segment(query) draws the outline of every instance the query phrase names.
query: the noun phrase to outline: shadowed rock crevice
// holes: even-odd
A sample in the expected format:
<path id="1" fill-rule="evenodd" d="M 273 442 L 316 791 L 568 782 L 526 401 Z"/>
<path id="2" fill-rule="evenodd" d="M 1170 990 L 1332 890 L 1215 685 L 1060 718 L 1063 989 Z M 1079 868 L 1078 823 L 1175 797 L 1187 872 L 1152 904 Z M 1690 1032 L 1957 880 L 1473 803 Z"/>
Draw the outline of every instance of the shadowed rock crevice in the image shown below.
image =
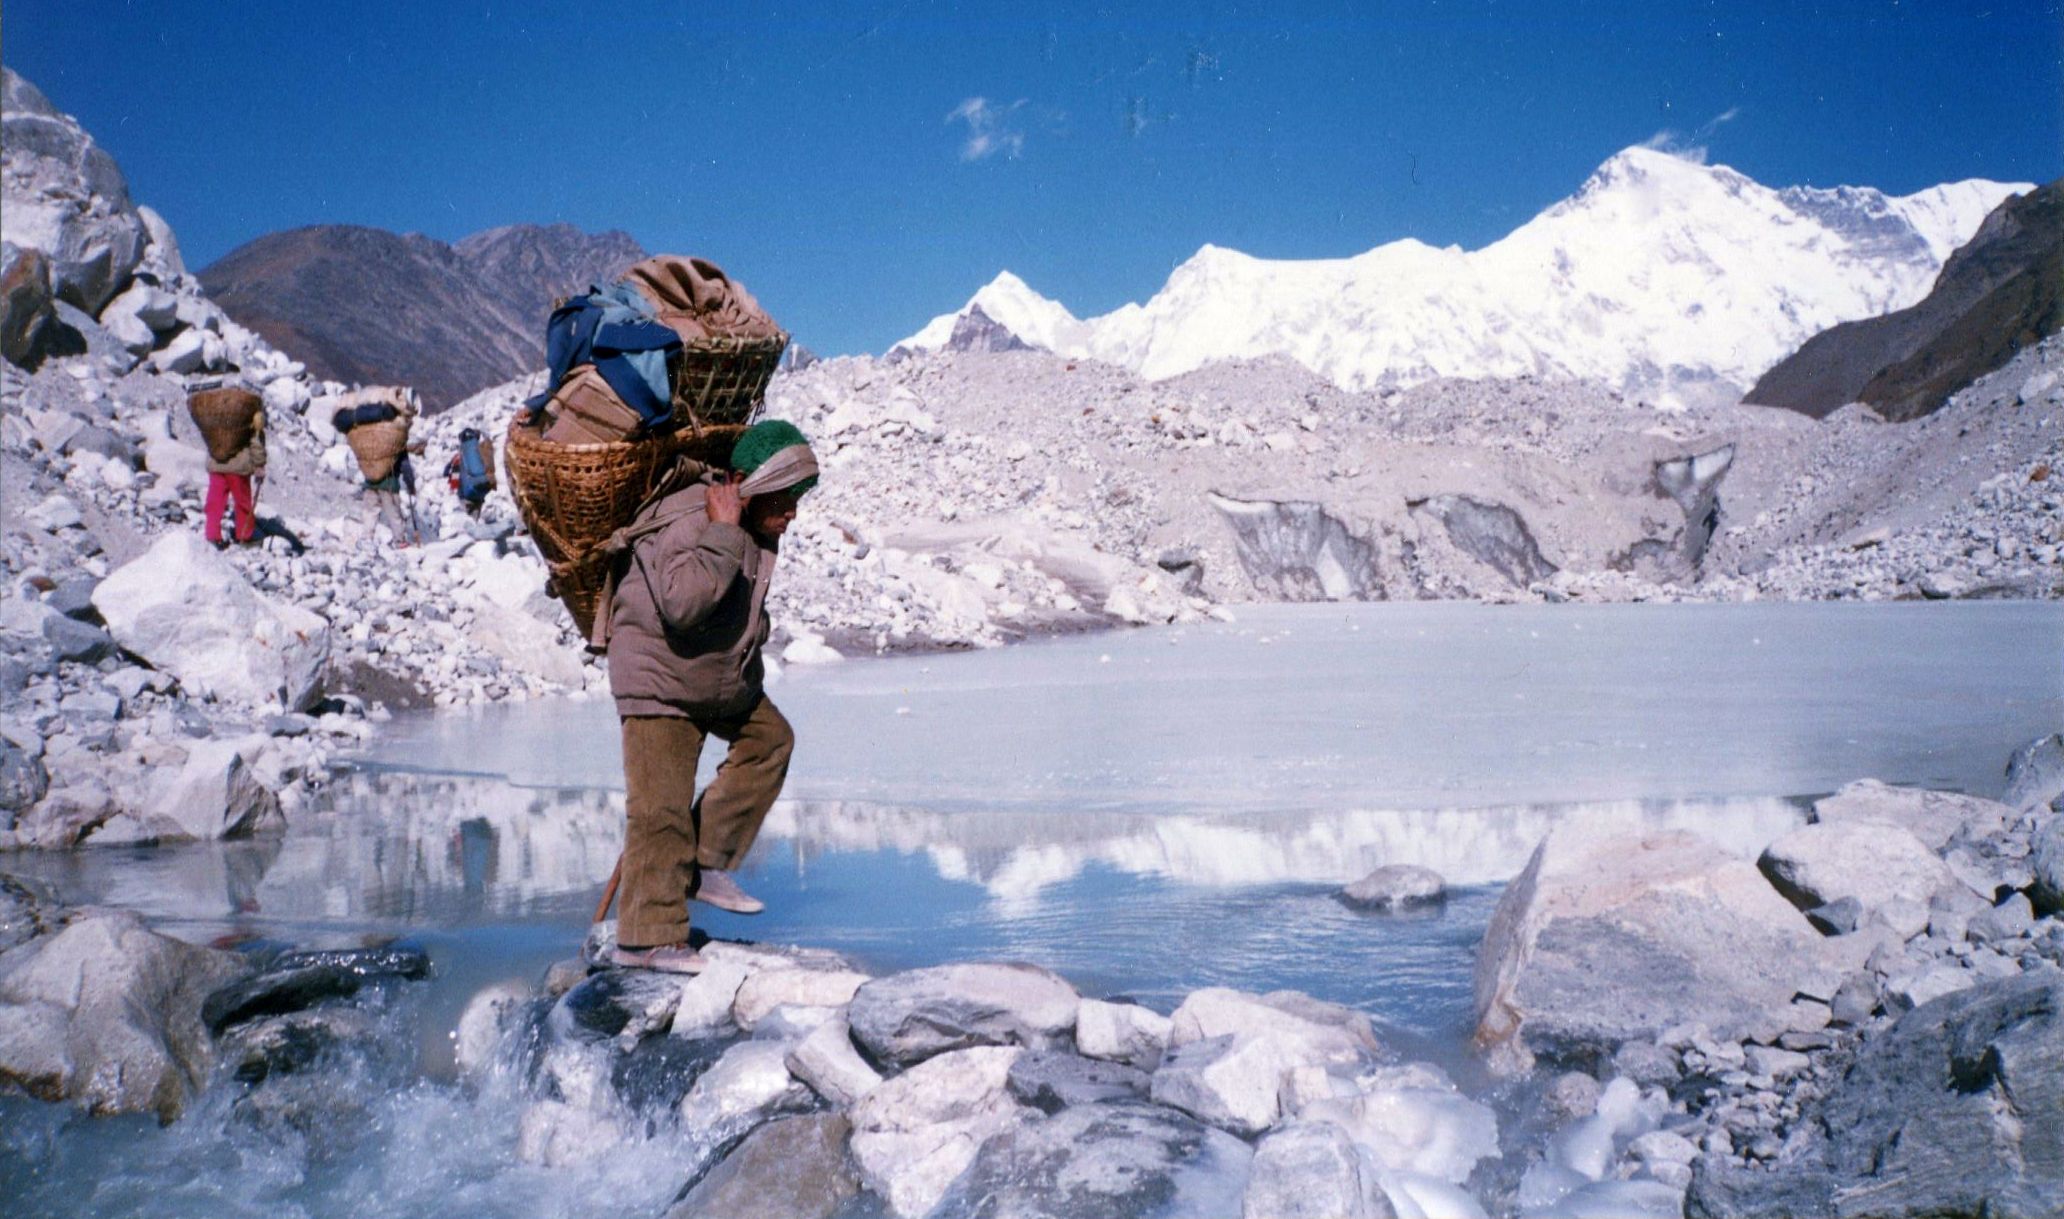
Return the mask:
<path id="1" fill-rule="evenodd" d="M 1384 599 L 1374 547 L 1313 501 L 1243 500 L 1210 492 L 1208 500 L 1233 528 L 1238 558 L 1256 590 L 1286 601 Z"/>
<path id="2" fill-rule="evenodd" d="M 1518 512 L 1506 506 L 1461 495 L 1440 495 L 1429 498 L 1419 509 L 1441 521 L 1451 541 L 1465 553 L 1498 571 L 1516 587 L 1523 587 L 1554 574 L 1559 568 L 1544 557 L 1527 523 Z"/>
<path id="3" fill-rule="evenodd" d="M 1675 458 L 1655 464 L 1654 478 L 1657 491 L 1677 503 L 1684 513 L 1685 525 L 1678 552 L 1688 567 L 1696 571 L 1717 528 L 1720 512 L 1719 485 L 1733 465 L 1736 451 L 1732 444 L 1703 453 Z"/>

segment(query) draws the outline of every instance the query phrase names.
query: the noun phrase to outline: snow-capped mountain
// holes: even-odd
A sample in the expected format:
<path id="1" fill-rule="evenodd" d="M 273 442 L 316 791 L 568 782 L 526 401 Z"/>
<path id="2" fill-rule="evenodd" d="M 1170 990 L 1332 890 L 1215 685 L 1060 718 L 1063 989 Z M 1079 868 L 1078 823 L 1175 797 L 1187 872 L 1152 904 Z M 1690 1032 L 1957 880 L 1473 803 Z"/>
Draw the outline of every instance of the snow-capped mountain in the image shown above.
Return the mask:
<path id="1" fill-rule="evenodd" d="M 1860 187 L 1770 189 L 1731 169 L 1637 146 L 1608 159 L 1576 192 L 1496 243 L 1472 252 L 1404 239 L 1343 260 L 1269 261 L 1208 244 L 1177 268 L 1153 298 L 1084 321 L 1005 271 L 955 313 L 938 317 L 899 347 L 929 351 L 945 346 L 960 318 L 974 308 L 1036 347 L 1122 365 L 1159 380 L 1217 360 L 1284 355 L 1349 389 L 1415 384 L 1439 376 L 1589 377 L 1664 404 L 1738 396 L 1762 373 L 1811 336 L 1837 323 L 1904 308 L 1925 296 L 1942 264 L 2001 201 L 2032 186 L 1969 179 L 1898 198 Z"/>

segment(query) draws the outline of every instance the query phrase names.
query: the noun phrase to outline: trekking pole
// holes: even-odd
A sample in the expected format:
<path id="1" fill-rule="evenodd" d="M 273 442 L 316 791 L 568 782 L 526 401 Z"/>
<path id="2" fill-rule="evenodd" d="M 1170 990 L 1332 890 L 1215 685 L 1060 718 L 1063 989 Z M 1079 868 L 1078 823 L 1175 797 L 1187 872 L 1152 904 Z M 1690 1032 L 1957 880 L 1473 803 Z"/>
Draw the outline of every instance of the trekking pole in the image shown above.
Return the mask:
<path id="1" fill-rule="evenodd" d="M 591 923 L 599 923 L 605 919 L 618 891 L 622 872 L 622 858 L 621 853 L 606 884 Z"/>

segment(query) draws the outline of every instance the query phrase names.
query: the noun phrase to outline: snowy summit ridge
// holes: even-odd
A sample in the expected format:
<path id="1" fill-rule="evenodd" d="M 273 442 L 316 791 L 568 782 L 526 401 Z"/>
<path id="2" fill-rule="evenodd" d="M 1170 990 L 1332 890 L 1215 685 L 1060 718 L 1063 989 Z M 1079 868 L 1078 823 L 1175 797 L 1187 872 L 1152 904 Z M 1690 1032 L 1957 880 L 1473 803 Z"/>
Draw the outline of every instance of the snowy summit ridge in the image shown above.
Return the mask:
<path id="1" fill-rule="evenodd" d="M 1341 260 L 1268 260 L 1208 244 L 1176 269 L 1154 297 L 1084 321 L 1005 270 L 955 313 L 940 316 L 897 347 L 915 352 L 947 348 L 958 319 L 975 308 L 1031 345 L 1071 357 L 1101 359 L 1161 380 L 1225 359 L 1286 356 L 1347 389 L 1407 386 L 1439 377 L 1585 377 L 1664 404 L 1736 398 L 1761 374 L 1811 336 L 1838 323 L 1905 308 L 1926 294 L 1945 260 L 2003 200 L 2033 186 L 1967 179 L 1897 198 L 1862 187 L 1771 189 L 1726 166 L 1703 164 L 1660 150 L 1636 146 L 1612 156 L 1572 195 L 1483 249 L 1436 248 L 1408 237 Z"/>

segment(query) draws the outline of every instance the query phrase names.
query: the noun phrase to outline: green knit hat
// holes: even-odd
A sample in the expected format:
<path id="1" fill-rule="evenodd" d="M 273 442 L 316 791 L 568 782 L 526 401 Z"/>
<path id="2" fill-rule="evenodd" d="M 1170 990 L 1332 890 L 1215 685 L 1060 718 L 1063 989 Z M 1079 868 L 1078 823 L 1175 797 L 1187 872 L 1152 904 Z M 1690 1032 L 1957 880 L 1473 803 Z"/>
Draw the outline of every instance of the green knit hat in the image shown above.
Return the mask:
<path id="1" fill-rule="evenodd" d="M 807 441 L 799 429 L 786 420 L 764 420 L 749 427 L 735 444 L 730 457 L 731 468 L 749 476 L 777 452 L 796 445 L 807 445 Z M 799 497 L 817 484 L 818 477 L 813 475 L 787 489 Z"/>

